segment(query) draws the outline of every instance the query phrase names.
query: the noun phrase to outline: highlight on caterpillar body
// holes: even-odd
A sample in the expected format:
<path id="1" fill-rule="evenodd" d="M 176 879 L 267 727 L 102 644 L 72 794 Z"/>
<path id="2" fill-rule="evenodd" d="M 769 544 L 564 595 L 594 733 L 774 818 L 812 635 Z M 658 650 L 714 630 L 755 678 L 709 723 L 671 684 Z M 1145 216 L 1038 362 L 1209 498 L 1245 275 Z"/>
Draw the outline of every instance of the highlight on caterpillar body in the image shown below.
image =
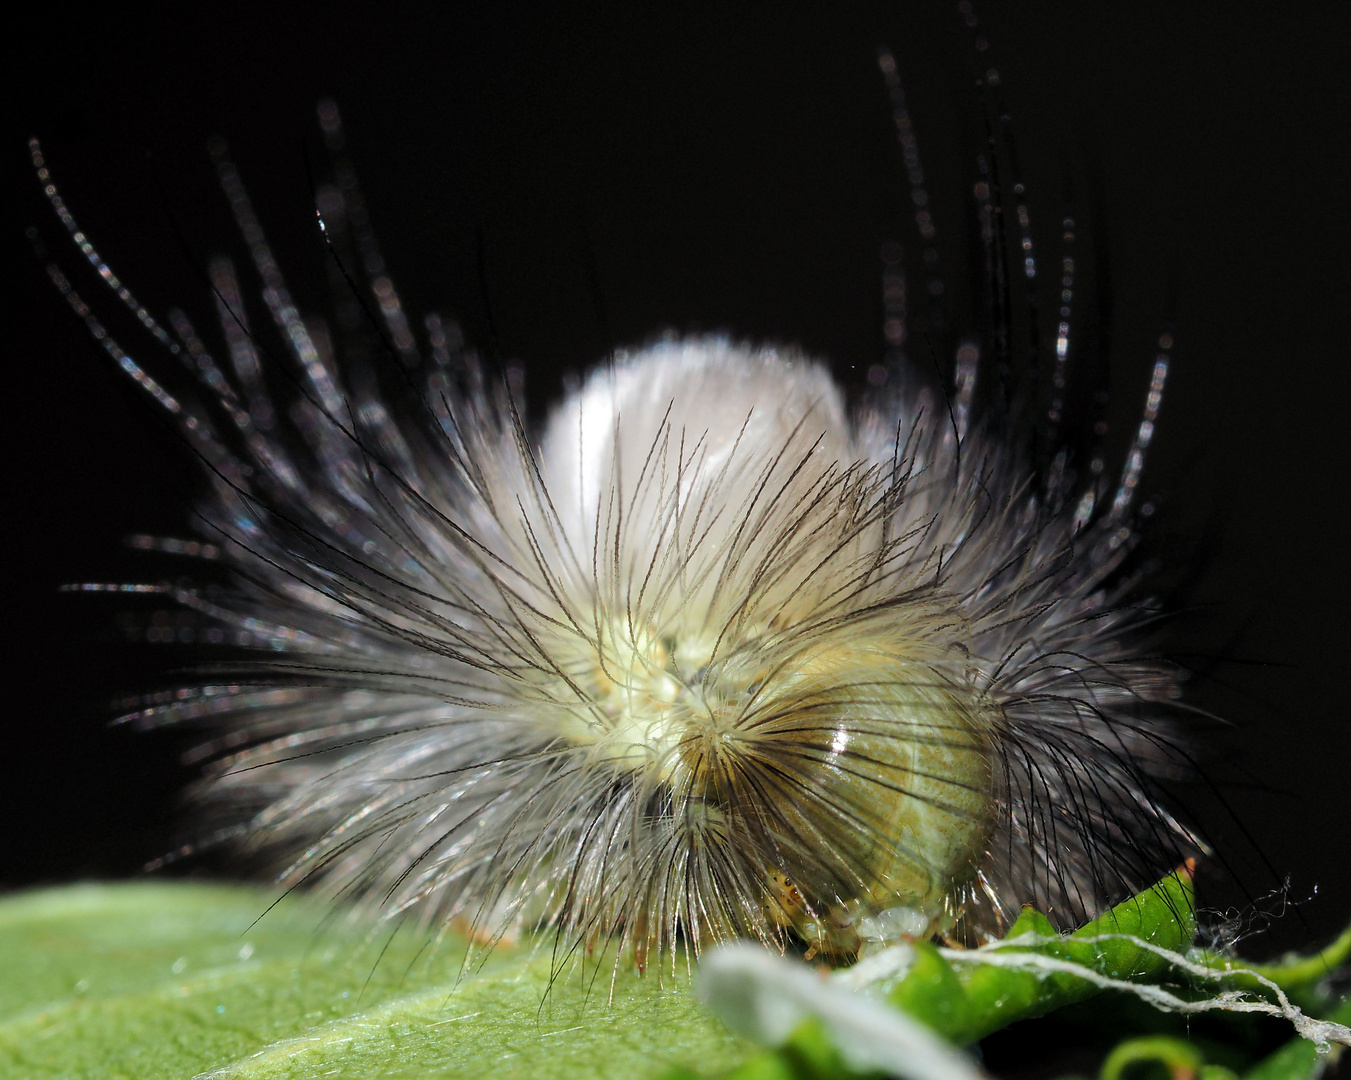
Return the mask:
<path id="1" fill-rule="evenodd" d="M 279 881 L 493 942 L 530 930 L 551 930 L 565 953 L 612 944 L 641 965 L 742 936 L 840 961 L 906 935 L 976 943 L 997 936 L 1029 902 L 1068 927 L 1142 887 L 1206 846 L 1163 800 L 1158 783 L 1186 765 L 1178 669 L 1154 655 L 1150 629 L 1159 612 L 1126 561 L 1138 537 L 1137 489 L 1167 379 L 1171 336 L 1162 333 L 1135 438 L 1118 473 L 1062 451 L 1059 427 L 1074 354 L 1074 221 L 1057 230 L 1055 338 L 1031 346 L 1047 355 L 1045 384 L 1018 385 L 1008 372 L 1014 296 L 1035 313 L 1038 261 L 1021 187 L 985 155 L 975 189 L 995 328 L 933 358 L 913 339 L 904 273 L 892 259 L 883 282 L 890 350 L 862 393 L 848 394 L 819 362 L 796 351 L 705 336 L 663 338 L 603 362 L 537 425 L 506 372 L 474 351 L 451 320 L 406 310 L 370 226 L 334 103 L 318 110 L 334 173 L 315 195 L 342 312 L 334 324 L 301 315 L 224 142 L 211 145 L 221 185 L 249 249 L 251 268 L 218 257 L 206 268 L 221 324 L 213 336 L 175 309 L 162 319 L 142 306 L 75 221 L 36 139 L 32 159 L 55 213 L 104 284 L 132 311 L 161 356 L 151 361 L 114 339 L 56 257 L 43 252 L 52 280 L 112 359 L 156 401 L 206 468 L 199 543 L 233 572 L 229 593 L 209 596 L 187 584 L 155 586 L 257 649 L 125 718 L 136 726 L 198 726 L 206 775 L 194 794 L 207 820 L 186 851 L 227 843 L 276 868 Z M 881 53 L 922 249 L 934 228 L 896 61 Z M 183 362 L 200 385 L 202 404 L 167 389 L 156 365 Z"/>

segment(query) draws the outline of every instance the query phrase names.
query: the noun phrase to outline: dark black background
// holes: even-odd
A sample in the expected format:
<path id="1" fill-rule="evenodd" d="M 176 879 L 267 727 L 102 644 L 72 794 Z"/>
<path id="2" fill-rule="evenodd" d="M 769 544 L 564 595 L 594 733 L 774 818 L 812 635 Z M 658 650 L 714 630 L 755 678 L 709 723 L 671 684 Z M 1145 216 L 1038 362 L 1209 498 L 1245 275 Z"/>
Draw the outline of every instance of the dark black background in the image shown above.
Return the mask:
<path id="1" fill-rule="evenodd" d="M 185 535 L 198 470 L 57 298 L 21 236 L 35 222 L 72 271 L 77 259 L 26 170 L 25 138 L 39 134 L 64 195 L 109 260 L 155 313 L 179 303 L 210 328 L 212 306 L 192 264 L 237 241 L 203 146 L 210 133 L 226 135 L 304 309 L 325 303 L 304 153 L 320 154 L 312 107 L 323 94 L 338 99 L 385 254 L 410 309 L 457 314 L 480 343 L 490 335 L 475 243 L 480 234 L 498 350 L 526 365 L 535 415 L 560 389 L 562 375 L 665 327 L 800 344 L 850 381 L 880 356 L 879 244 L 909 239 L 900 167 L 873 53 L 879 40 L 895 49 L 914 113 L 950 278 L 959 294 L 980 112 L 970 88 L 971 43 L 953 6 L 893 3 L 840 16 L 792 17 L 771 4 L 646 16 L 571 5 L 549 16 L 498 3 L 478 13 L 389 11 L 360 17 L 209 9 L 160 18 L 116 13 L 34 27 L 23 39 L 17 124 L 6 124 L 6 354 L 8 691 L 4 707 L 2 887 L 134 873 L 170 841 L 177 792 L 192 774 L 176 762 L 184 738 L 107 728 L 112 698 L 154 684 L 187 656 L 116 641 L 118 602 L 57 594 L 60 582 L 157 578 L 164 570 L 121 546 L 131 531 Z M 1246 826 L 1304 904 L 1274 943 L 1324 938 L 1351 916 L 1347 592 L 1344 470 L 1348 363 L 1345 28 L 1336 5 L 1061 4 L 981 9 L 1004 81 L 1041 239 L 1052 239 L 1066 170 L 1104 266 L 1092 295 L 1110 365 L 1118 441 L 1140 407 L 1159 323 L 1171 314 L 1179 344 L 1144 489 L 1166 493 L 1158 544 L 1182 583 L 1170 641 L 1209 676 L 1195 680 L 1191 700 L 1235 723 L 1211 741 L 1218 760 L 1246 761 L 1258 785 L 1228 790 Z M 1231 822 L 1197 797 L 1221 849 L 1237 860 L 1249 893 L 1271 889 Z M 130 350 L 152 368 L 168 366 L 83 273 L 79 280 Z"/>

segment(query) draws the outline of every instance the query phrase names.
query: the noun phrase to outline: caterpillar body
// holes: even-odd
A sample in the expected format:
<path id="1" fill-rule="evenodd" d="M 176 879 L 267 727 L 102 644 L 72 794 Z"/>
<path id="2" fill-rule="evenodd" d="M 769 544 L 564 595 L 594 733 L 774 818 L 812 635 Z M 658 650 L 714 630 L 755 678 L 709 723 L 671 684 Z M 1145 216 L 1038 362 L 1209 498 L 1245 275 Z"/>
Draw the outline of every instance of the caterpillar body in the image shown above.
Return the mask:
<path id="1" fill-rule="evenodd" d="M 218 147 L 218 173 L 250 248 L 251 272 L 221 260 L 207 267 L 220 311 L 220 344 L 182 315 L 140 320 L 191 364 L 209 406 L 167 389 L 152 364 L 103 335 L 104 346 L 172 414 L 210 473 L 202 537 L 238 575 L 225 600 L 175 586 L 174 597 L 228 627 L 245 626 L 266 654 L 134 714 L 138 724 L 206 723 L 210 772 L 199 793 L 214 823 L 203 835 L 239 844 L 281 868 L 281 879 L 469 930 L 482 939 L 548 926 L 574 945 L 616 940 L 639 961 L 744 935 L 841 959 L 906 933 L 975 941 L 1000 931 L 1023 903 L 1035 902 L 1069 925 L 1205 847 L 1162 803 L 1155 781 L 1176 769 L 1178 670 L 1154 657 L 1147 627 L 1157 614 L 1124 566 L 1136 538 L 1136 490 L 1167 374 L 1169 338 L 1161 339 L 1143 415 L 1120 473 L 1110 478 L 1027 438 L 1054 428 L 1050 402 L 1006 400 L 989 350 L 972 341 L 931 365 L 915 346 L 880 363 L 872 389 L 852 394 L 802 351 L 704 335 L 670 337 L 612 358 L 535 424 L 510 378 L 466 346 L 449 320 L 414 318 L 376 262 L 354 181 L 319 188 L 320 217 L 362 324 L 333 332 L 300 314 L 232 162 Z M 986 188 L 985 199 L 1009 198 L 1008 247 L 1022 241 L 1010 192 Z M 321 107 L 329 142 L 341 139 L 336 109 Z M 257 307 L 244 273 L 261 277 L 266 301 Z"/>

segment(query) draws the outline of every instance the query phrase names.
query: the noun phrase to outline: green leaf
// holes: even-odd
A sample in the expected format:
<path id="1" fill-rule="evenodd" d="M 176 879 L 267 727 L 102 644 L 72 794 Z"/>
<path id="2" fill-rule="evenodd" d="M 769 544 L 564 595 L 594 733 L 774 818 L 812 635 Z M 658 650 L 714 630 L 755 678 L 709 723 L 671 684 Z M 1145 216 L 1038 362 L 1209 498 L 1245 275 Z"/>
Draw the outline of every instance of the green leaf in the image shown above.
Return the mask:
<path id="1" fill-rule="evenodd" d="M 1192 1043 L 1189 1025 L 1174 1013 L 1164 1031 L 1150 1031 L 1150 1022 L 1134 1029 L 1141 1036 L 1116 1043 L 1131 1027 L 1138 999 L 1122 994 L 1127 984 L 1146 984 L 1159 990 L 1147 999 L 1175 1007 L 1237 987 L 1248 991 L 1259 986 L 1232 957 L 1214 960 L 1212 967 L 1230 977 L 1203 979 L 1205 955 L 1189 948 L 1196 931 L 1190 873 L 1183 869 L 1072 934 L 1059 935 L 1044 916 L 1029 908 L 1022 913 L 998 948 L 966 952 L 941 949 L 931 943 L 915 943 L 908 968 L 888 994 L 888 1001 L 955 1043 L 967 1044 L 1017 1021 L 1035 1018 L 1074 1004 L 1082 1010 L 1108 986 L 1113 988 L 1093 1004 L 1114 1038 L 1103 1046 L 1103 1080 L 1140 1076 L 1194 1077 L 1198 1080 L 1236 1080 L 1236 1071 L 1251 1070 L 1252 1080 L 1311 1080 L 1318 1058 L 1314 1044 L 1298 1037 L 1264 1061 L 1215 1039 L 1227 1023 L 1251 1029 L 1252 1015 L 1224 1014 L 1198 1022 L 1208 1032 Z M 853 1038 L 847 1025 L 829 1029 L 813 1021 L 802 1024 L 776 1049 L 747 1061 L 723 1080 L 757 1080 L 762 1077 L 822 1080 L 856 1076 L 830 1041 Z M 1262 976 L 1289 988 L 1303 985 L 1320 1005 L 1311 1015 L 1324 1015 L 1336 1005 L 1308 988 L 1316 973 L 1325 976 L 1346 958 L 1347 933 L 1313 958 L 1292 957 L 1261 969 Z M 757 1015 L 791 973 L 786 968 L 782 977 L 760 977 L 755 992 L 767 997 L 747 1015 Z M 1252 1000 L 1215 1002 L 1236 1010 Z M 1256 1030 L 1245 1030 L 1241 1041 L 1252 1046 Z M 1344 1004 L 1331 1019 L 1343 1024 Z"/>
<path id="2" fill-rule="evenodd" d="M 693 1077 L 722 1074 L 740 1080 L 830 1080 L 852 1074 L 822 1024 L 808 1020 L 778 1050 L 766 1051 L 734 1036 L 693 1001 L 684 975 L 640 978 L 626 965 L 569 966 L 558 980 L 549 950 L 499 948 L 470 976 L 460 978 L 463 944 L 450 940 L 431 950 L 426 935 L 325 926 L 330 909 L 291 898 L 269 909 L 267 895 L 249 888 L 182 883 L 73 886 L 0 899 L 0 1077 L 182 1078 L 201 1073 L 241 1079 L 341 1075 L 369 1078 L 426 1077 Z M 921 943 L 913 965 L 889 998 L 956 1042 L 967 1042 L 1019 1019 L 1037 1016 L 1096 994 L 1096 986 L 1076 974 L 966 964 Z M 1111 978 L 1145 982 L 1176 978 L 1166 959 L 1114 935 L 1132 935 L 1167 950 L 1185 951 L 1194 933 L 1190 878 L 1180 873 L 1071 935 L 1057 935 L 1043 916 L 1028 908 L 1005 939 L 1027 939 L 1005 947 L 1080 964 Z M 1321 1062 L 1312 1044 L 1296 1037 L 1261 1062 L 1233 1063 L 1247 1080 L 1310 1080 Z M 1351 930 L 1321 954 L 1258 969 L 1286 988 L 1307 986 L 1348 958 Z M 1129 1041 L 1116 1057 L 1116 1076 L 1194 1059 L 1167 1039 Z M 1317 1013 L 1346 1024 L 1351 1004 L 1331 1002 Z M 1197 1080 L 1223 1080 L 1208 1050 Z"/>
<path id="3" fill-rule="evenodd" d="M 246 1080 L 338 1074 L 366 1078 L 429 1077 L 652 1077 L 682 1065 L 720 1072 L 745 1059 L 750 1046 L 703 1012 L 689 993 L 686 977 L 641 978 L 622 965 L 610 994 L 611 965 L 571 970 L 551 985 L 550 952 L 498 948 L 479 972 L 458 980 L 462 950 L 449 943 L 428 951 L 426 937 L 406 930 L 392 937 L 323 929 L 323 911 L 305 902 L 287 901 L 268 911 L 269 897 L 251 888 L 184 883 L 79 886 L 17 895 L 0 900 L 0 1077 L 181 1078 L 204 1072 Z"/>
<path id="4" fill-rule="evenodd" d="M 1039 1016 L 1099 993 L 1095 984 L 1072 974 L 1012 969 L 976 964 L 952 966 L 930 943 L 919 943 L 915 965 L 889 995 L 889 1000 L 960 1046 L 973 1042 L 1018 1020 Z M 1186 949 L 1196 932 L 1191 875 L 1182 869 L 1070 935 L 1058 936 L 1045 916 L 1028 907 L 1008 930 L 1006 942 L 1030 935 L 1042 943 L 1006 949 L 1065 959 L 1113 979 L 1145 981 L 1167 970 L 1169 962 L 1129 940 L 1092 940 L 1107 935 L 1130 935 L 1172 952 Z"/>

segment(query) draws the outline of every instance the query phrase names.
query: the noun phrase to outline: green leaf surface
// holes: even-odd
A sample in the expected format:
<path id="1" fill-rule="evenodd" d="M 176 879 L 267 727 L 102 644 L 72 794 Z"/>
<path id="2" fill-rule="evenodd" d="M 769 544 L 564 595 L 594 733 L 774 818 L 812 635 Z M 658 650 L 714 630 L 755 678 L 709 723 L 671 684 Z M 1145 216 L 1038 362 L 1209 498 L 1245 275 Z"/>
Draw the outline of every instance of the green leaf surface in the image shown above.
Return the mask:
<path id="1" fill-rule="evenodd" d="M 958 1045 L 968 1044 L 1015 1021 L 1038 1016 L 1099 993 L 1097 986 L 1072 974 L 1053 974 L 973 964 L 953 966 L 930 943 L 919 943 L 914 965 L 888 999 Z M 1069 961 L 1116 980 L 1146 981 L 1168 969 L 1168 961 L 1122 937 L 1095 941 L 1108 935 L 1130 935 L 1172 952 L 1186 950 L 1196 932 L 1191 876 L 1182 870 L 1114 908 L 1069 936 L 1059 936 L 1043 914 L 1027 907 L 1010 928 L 1005 941 L 1028 934 L 1050 943 L 1010 948 Z"/>
<path id="2" fill-rule="evenodd" d="M 461 978 L 462 942 L 429 948 L 425 934 L 324 925 L 330 909 L 292 898 L 270 908 L 268 895 L 251 888 L 187 883 L 75 886 L 0 899 L 0 1078 L 311 1077 L 688 1077 L 721 1075 L 743 1080 L 835 1080 L 851 1073 L 821 1023 L 807 1021 L 777 1050 L 765 1050 L 734 1036 L 694 1001 L 684 975 L 640 978 L 628 966 L 594 963 L 551 980 L 555 966 L 547 950 L 499 947 L 479 970 Z M 890 1000 L 956 1042 L 966 1042 L 1013 1022 L 1085 1000 L 1097 988 L 1075 973 L 983 966 L 920 944 L 915 964 L 889 994 Z M 1069 961 L 1115 979 L 1175 982 L 1165 959 L 1118 935 L 1131 935 L 1167 950 L 1185 950 L 1194 933 L 1190 879 L 1184 874 L 1168 879 L 1071 935 L 1056 935 L 1043 917 L 1029 908 L 1011 928 L 1009 938 L 1030 934 L 1026 944 L 1005 947 Z M 1316 1014 L 1351 1021 L 1351 1004 L 1320 997 L 1313 980 L 1345 961 L 1351 938 L 1345 934 L 1315 958 L 1293 958 L 1260 971 L 1322 1003 Z M 1235 1055 L 1231 1065 L 1248 1080 L 1309 1080 L 1322 1064 L 1311 1043 L 1295 1038 L 1263 1060 Z M 1176 1064 L 1184 1028 L 1176 1036 L 1129 1039 L 1118 1047 L 1116 1074 L 1127 1078 L 1154 1062 Z M 1230 1075 L 1199 1042 L 1186 1052 L 1200 1080 L 1219 1080 Z M 1120 1000 L 1108 993 L 1106 1008 L 1120 1018 Z"/>
<path id="3" fill-rule="evenodd" d="M 323 913 L 313 905 L 291 900 L 268 910 L 269 896 L 251 888 L 188 883 L 86 885 L 21 894 L 0 900 L 0 1078 L 184 1078 L 204 1073 L 246 1079 L 333 1076 L 372 1078 L 421 1077 L 651 1077 L 683 1065 L 718 1072 L 744 1059 L 750 1047 L 701 1010 L 690 994 L 685 977 L 641 978 L 621 966 L 610 989 L 611 965 L 571 970 L 551 986 L 549 952 L 497 948 L 480 971 L 459 979 L 461 950 L 449 944 L 429 951 L 426 938 L 410 932 L 379 936 L 323 928 Z"/>

